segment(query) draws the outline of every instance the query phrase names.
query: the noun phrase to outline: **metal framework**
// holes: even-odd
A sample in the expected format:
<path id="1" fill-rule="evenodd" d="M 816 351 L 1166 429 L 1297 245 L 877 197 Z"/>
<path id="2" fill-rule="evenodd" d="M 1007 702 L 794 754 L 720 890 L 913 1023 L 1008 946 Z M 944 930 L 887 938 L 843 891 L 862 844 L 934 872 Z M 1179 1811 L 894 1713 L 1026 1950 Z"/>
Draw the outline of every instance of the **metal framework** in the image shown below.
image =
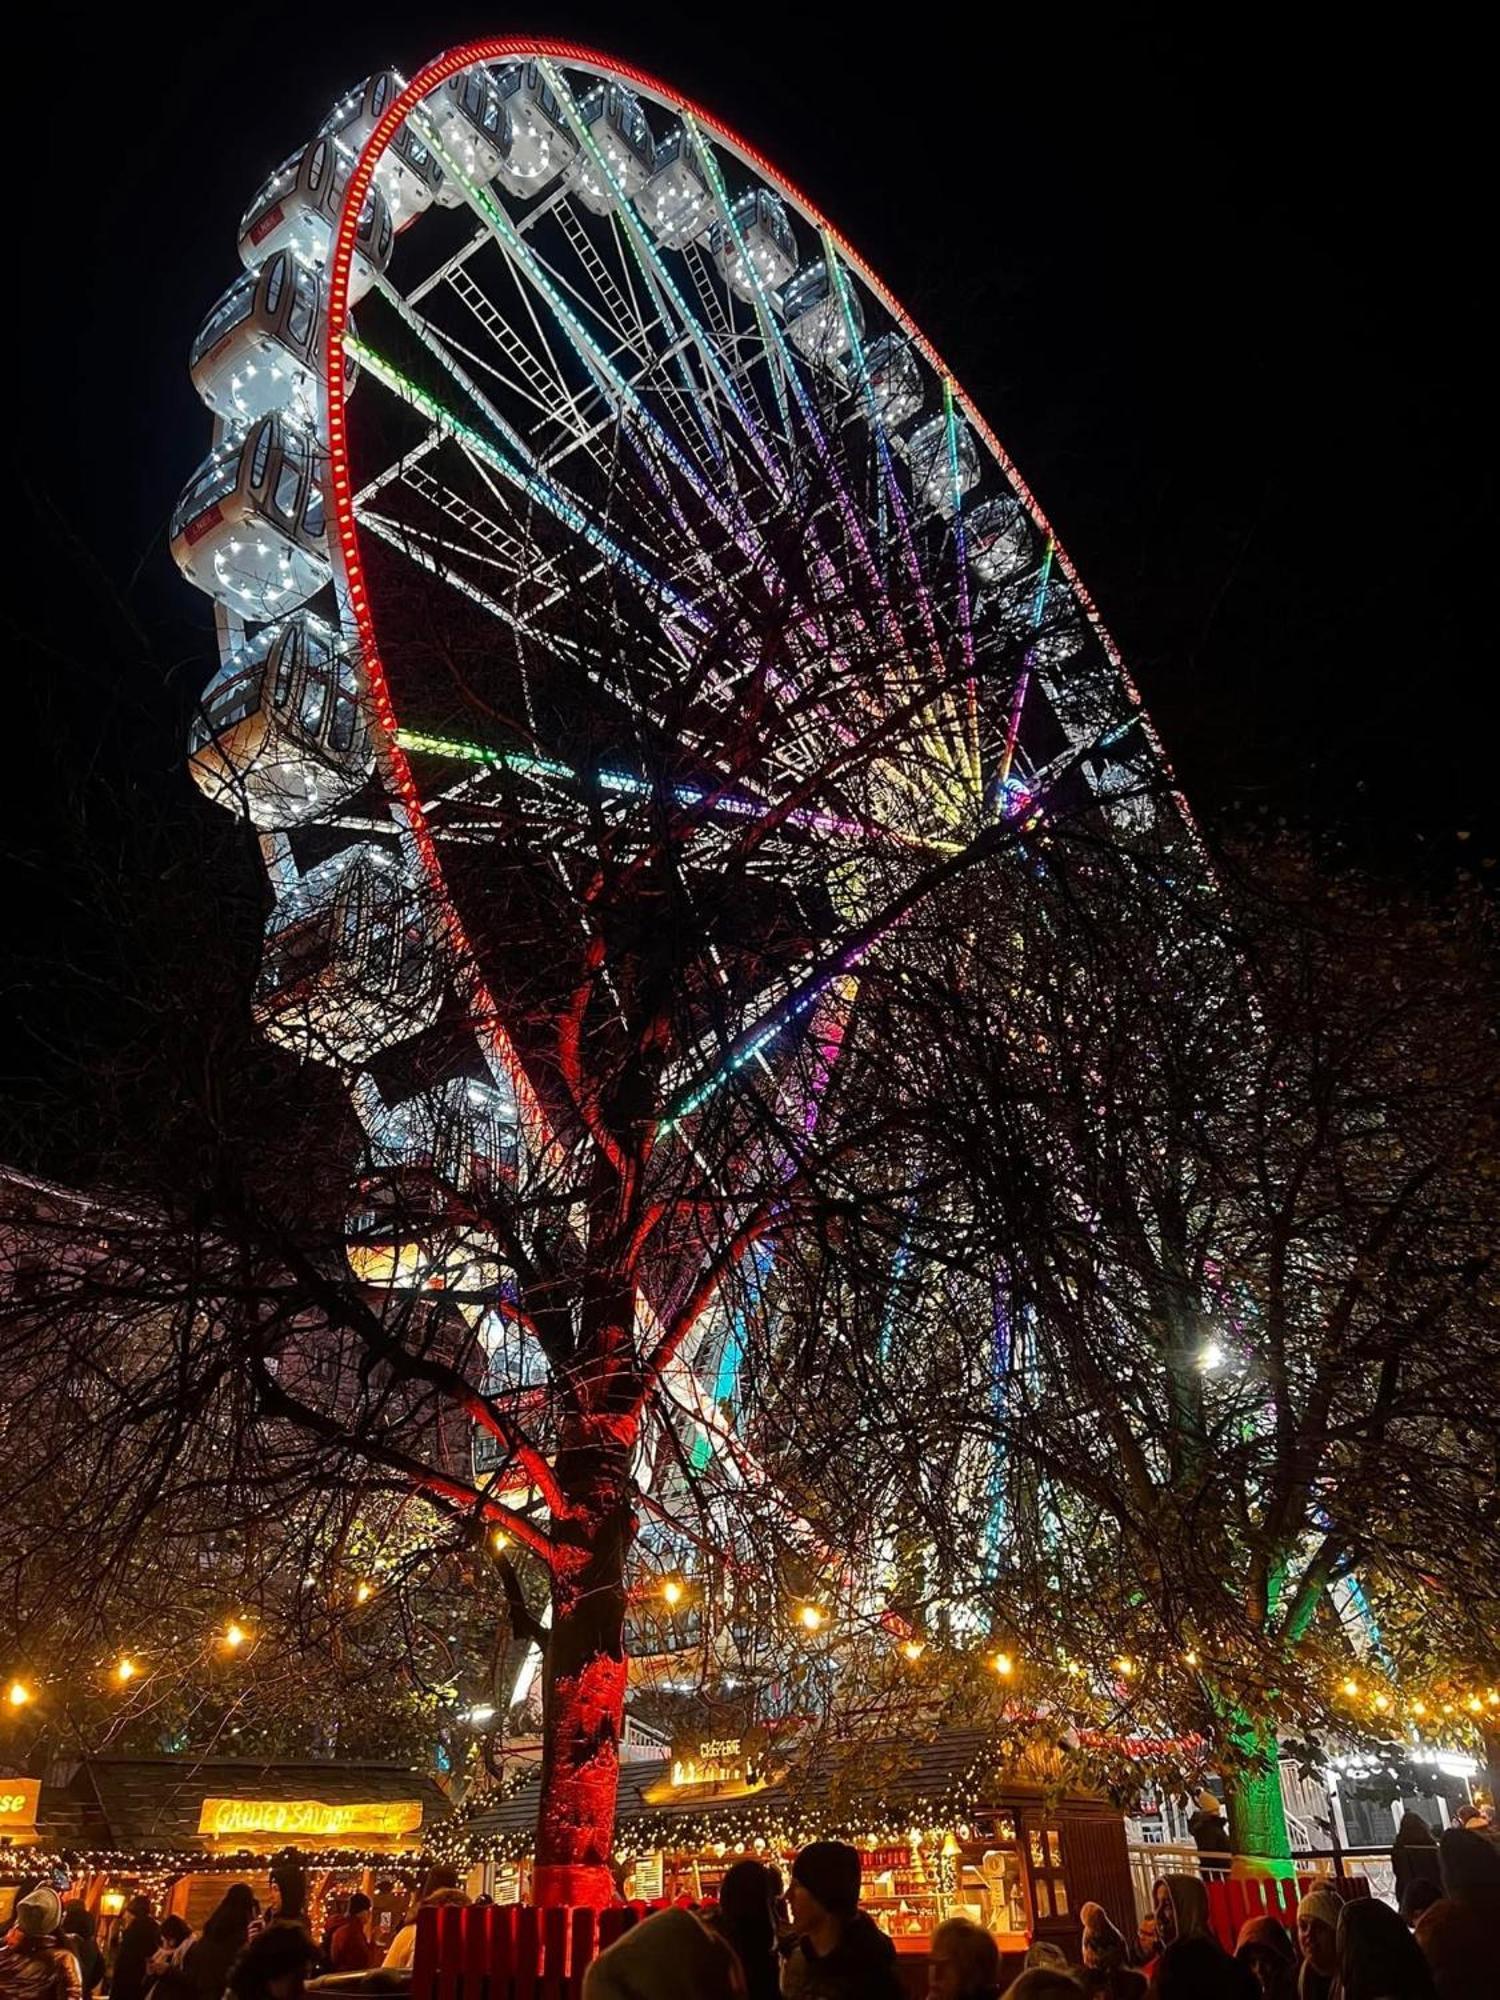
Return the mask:
<path id="1" fill-rule="evenodd" d="M 863 963 L 985 829 L 1067 805 L 1130 835 L 1165 811 L 1189 842 L 1192 828 L 1118 651 L 1034 497 L 942 358 L 853 247 L 763 155 L 705 110 L 641 71 L 569 42 L 508 36 L 453 49 L 408 81 L 373 79 L 329 116 L 331 196 L 309 148 L 246 215 L 240 252 L 253 271 L 262 241 L 317 275 L 317 338 L 266 280 L 227 332 L 228 294 L 194 351 L 217 396 L 214 456 L 186 491 L 173 528 L 177 560 L 217 601 L 221 664 L 193 742 L 194 775 L 256 823 L 278 900 L 260 1003 L 268 1033 L 342 1070 L 372 1143 L 395 1143 L 369 1054 L 428 1032 L 441 988 L 462 1004 L 493 1092 L 482 1117 L 517 1131 L 522 1161 L 556 1163 L 569 1146 L 537 1089 L 451 879 L 454 854 L 494 837 L 488 786 L 499 771 L 536 787 L 536 825 L 566 851 L 580 786 L 625 801 L 658 782 L 633 763 L 581 772 L 546 746 L 535 693 L 548 676 L 571 675 L 648 743 L 673 715 L 682 766 L 672 797 L 714 827 L 767 823 L 766 874 L 786 841 L 823 852 L 839 924 L 755 991 L 725 991 L 723 1013 L 667 1078 L 665 1135 L 690 1147 L 702 1107 L 747 1067 L 772 1076 L 777 1046 L 793 1027 L 835 1065 Z M 383 595 L 402 566 L 495 630 L 526 730 L 475 743 L 401 693 L 400 636 L 386 646 Z M 727 1353 L 723 1331 L 673 1358 L 668 1399 L 732 1481 L 758 1477 L 722 1418 Z M 715 731 L 693 717 L 734 710 L 754 681 L 801 718 L 758 766 L 717 769 Z M 340 673 L 357 678 L 360 726 L 340 739 L 302 627 L 314 602 L 341 639 Z M 788 643 L 774 674 L 733 643 L 768 599 L 780 604 Z M 588 644 L 572 612 L 585 599 L 630 625 L 628 668 Z M 899 893 L 873 897 L 857 856 L 903 856 Z M 401 872 L 431 921 L 404 929 L 394 879 Z M 246 641 L 266 621 L 297 628 L 296 643 Z M 823 1086 L 815 1081 L 791 1107 L 810 1128 Z M 306 937 L 316 920 L 329 928 L 320 959 Z M 299 757 L 321 776 L 289 787 Z M 847 691 L 827 664 L 848 655 Z"/>

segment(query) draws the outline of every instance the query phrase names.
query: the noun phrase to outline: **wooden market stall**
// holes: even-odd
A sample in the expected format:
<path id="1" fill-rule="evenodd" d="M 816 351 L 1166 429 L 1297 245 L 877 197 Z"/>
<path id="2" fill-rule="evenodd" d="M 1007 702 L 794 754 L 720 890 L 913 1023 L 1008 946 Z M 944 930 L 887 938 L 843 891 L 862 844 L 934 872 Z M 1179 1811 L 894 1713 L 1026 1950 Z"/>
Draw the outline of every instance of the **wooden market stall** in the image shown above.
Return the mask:
<path id="1" fill-rule="evenodd" d="M 1035 1758 L 1024 1768 L 1003 1769 L 989 1731 L 948 1731 L 925 1742 L 887 1741 L 821 1745 L 800 1757 L 782 1754 L 754 1735 L 678 1744 L 669 1759 L 623 1765 L 615 1847 L 623 1896 L 648 1905 L 675 1901 L 712 1902 L 728 1866 L 746 1856 L 775 1864 L 787 1878 L 796 1850 L 815 1838 L 845 1838 L 862 1851 L 865 1906 L 908 1957 L 924 1960 L 932 1931 L 946 1916 L 966 1915 L 991 1930 L 1008 1961 L 1018 1965 L 1029 1941 L 1050 1938 L 1077 1959 L 1081 1903 L 1097 1900 L 1127 1936 L 1134 1933 L 1135 1916 L 1123 1817 L 1099 1795 L 1067 1789 L 1061 1765 Z M 486 1864 L 488 1890 L 500 1903 L 525 1899 L 536 1801 L 534 1773 L 502 1797 L 491 1797 L 445 1826 L 438 1845 L 466 1861 Z"/>
<path id="2" fill-rule="evenodd" d="M 309 1926 L 317 1937 L 357 1889 L 373 1897 L 372 1935 L 385 1944 L 405 1919 L 422 1870 L 421 1850 L 450 1805 L 434 1779 L 390 1764 L 290 1762 L 164 1756 L 83 1758 L 57 1772 L 57 1783 L 4 1780 L 0 1792 L 32 1788 L 31 1822 L 25 1828 L 0 1820 L 0 1918 L 20 1892 L 43 1878 L 93 1909 L 104 1944 L 133 1895 L 147 1894 L 160 1915 L 173 1910 L 197 1930 L 231 1881 L 246 1881 L 264 1905 L 273 1898 L 272 1867 L 276 1857 L 295 1858 L 305 1882 Z"/>

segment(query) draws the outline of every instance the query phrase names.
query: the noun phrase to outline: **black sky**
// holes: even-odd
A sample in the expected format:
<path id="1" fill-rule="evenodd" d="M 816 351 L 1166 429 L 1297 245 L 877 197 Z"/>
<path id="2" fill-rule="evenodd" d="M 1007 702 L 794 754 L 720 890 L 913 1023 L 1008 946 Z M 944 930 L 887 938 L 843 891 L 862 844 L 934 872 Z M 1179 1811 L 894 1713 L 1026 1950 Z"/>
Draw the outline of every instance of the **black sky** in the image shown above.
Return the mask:
<path id="1" fill-rule="evenodd" d="M 778 161 L 867 255 L 937 343 L 1033 485 L 1125 651 L 1190 796 L 1209 820 L 1245 806 L 1347 829 L 1364 854 L 1440 878 L 1500 852 L 1493 778 L 1493 322 L 1486 59 L 1461 14 L 1402 15 L 1399 39 L 1374 11 L 912 6 L 898 13 L 823 6 L 352 9 L 239 5 L 36 16 L 37 60 L 13 68 L 9 189 L 13 572 L 5 604 L 12 745 L 8 851 L 24 863 L 14 924 L 52 923 L 46 855 L 55 842 L 131 867 L 133 818 L 194 813 L 180 755 L 184 706 L 213 663 L 209 607 L 171 568 L 163 524 L 209 430 L 186 376 L 186 351 L 202 314 L 234 273 L 236 218 L 266 170 L 308 136 L 339 89 L 386 61 L 405 68 L 472 34 L 521 30 L 579 36 L 682 84 Z M 68 922 L 87 922 L 88 891 L 73 883 Z M 130 636 L 109 600 L 119 592 L 144 635 Z"/>

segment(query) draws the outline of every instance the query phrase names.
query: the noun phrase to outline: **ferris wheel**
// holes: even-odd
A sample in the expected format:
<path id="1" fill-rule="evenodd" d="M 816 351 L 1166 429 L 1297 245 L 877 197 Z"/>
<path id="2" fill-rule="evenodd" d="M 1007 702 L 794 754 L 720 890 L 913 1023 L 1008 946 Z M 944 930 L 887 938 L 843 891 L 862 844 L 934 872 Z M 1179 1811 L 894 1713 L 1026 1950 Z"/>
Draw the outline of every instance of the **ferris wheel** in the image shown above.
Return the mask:
<path id="1" fill-rule="evenodd" d="M 241 274 L 211 310 L 191 350 L 192 377 L 214 420 L 213 446 L 174 511 L 171 548 L 184 574 L 214 600 L 220 657 L 193 728 L 189 766 L 202 791 L 255 826 L 274 895 L 255 1007 L 265 1035 L 345 1077 L 376 1155 L 464 1188 L 574 1146 L 518 1021 L 484 865 L 501 842 L 568 860 L 580 826 L 667 796 L 705 853 L 754 829 L 747 883 L 799 884 L 758 921 L 786 936 L 775 964 L 716 946 L 715 1009 L 664 1080 L 664 1128 L 692 1146 L 736 1078 L 774 1074 L 778 1048 L 812 1046 L 817 1061 L 780 1086 L 812 1122 L 864 962 L 954 856 L 992 829 L 1062 813 L 1092 816 L 1122 839 L 1180 838 L 1186 823 L 1137 695 L 1065 552 L 998 442 L 939 355 L 857 252 L 769 161 L 706 111 L 631 67 L 564 42 L 506 37 L 448 52 L 409 80 L 384 70 L 351 91 L 253 197 L 238 228 Z M 703 1337 L 676 1359 L 676 1403 L 702 1447 L 748 1476 L 720 1417 L 734 1365 L 734 1328 L 708 1314 Z M 350 1238 L 360 1275 L 412 1279 L 374 1204 Z M 497 1364 L 523 1389 L 539 1364 L 497 1336 Z M 455 1235 L 423 1264 L 474 1265 L 483 1253 Z M 596 726 L 576 726 L 581 689 Z M 455 1055 L 455 1003 L 469 1044 Z"/>

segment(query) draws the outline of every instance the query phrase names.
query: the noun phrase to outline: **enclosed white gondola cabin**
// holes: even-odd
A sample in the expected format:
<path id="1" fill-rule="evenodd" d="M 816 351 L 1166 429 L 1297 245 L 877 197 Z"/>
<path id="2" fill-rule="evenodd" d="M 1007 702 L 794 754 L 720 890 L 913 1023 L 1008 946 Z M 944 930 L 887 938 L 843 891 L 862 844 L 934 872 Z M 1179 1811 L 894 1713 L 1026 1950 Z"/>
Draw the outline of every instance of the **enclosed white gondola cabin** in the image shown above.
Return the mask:
<path id="1" fill-rule="evenodd" d="M 510 153 L 511 116 L 489 70 L 476 66 L 449 77 L 422 101 L 418 122 L 425 120 L 433 135 L 470 184 L 477 187 L 495 178 Z M 461 206 L 466 198 L 464 189 L 446 169 L 434 196 L 440 206 Z"/>
<path id="2" fill-rule="evenodd" d="M 606 214 L 617 206 L 616 188 L 628 199 L 634 199 L 646 185 L 654 169 L 654 141 L 643 108 L 633 93 L 613 81 L 596 85 L 579 101 L 579 115 L 610 172 L 607 179 L 589 147 L 581 147 L 570 173 L 570 183 L 581 201 L 596 213 Z"/>
<path id="3" fill-rule="evenodd" d="M 206 797 L 266 830 L 287 829 L 329 811 L 364 785 L 373 770 L 373 748 L 361 714 L 356 670 L 335 630 L 304 611 L 261 630 L 225 662 L 204 691 L 190 734 L 190 771 Z"/>
<path id="4" fill-rule="evenodd" d="M 238 245 L 240 259 L 247 269 L 256 269 L 279 250 L 288 249 L 297 260 L 319 271 L 327 264 L 352 164 L 329 137 L 316 138 L 282 164 L 257 193 L 241 220 Z M 378 186 L 372 186 L 363 205 L 350 270 L 349 299 L 357 302 L 389 263 L 394 235 L 389 207 Z"/>
<path id="5" fill-rule="evenodd" d="M 422 898 L 399 859 L 386 848 L 367 842 L 350 847 L 311 869 L 278 900 L 267 921 L 264 953 L 254 997 L 254 1012 L 266 1037 L 302 1057 L 341 1067 L 354 1066 L 420 1032 L 435 1020 L 441 1001 L 441 963 Z"/>
<path id="6" fill-rule="evenodd" d="M 653 172 L 635 201 L 638 215 L 664 248 L 679 250 L 711 235 L 715 224 L 715 207 L 710 187 L 698 164 L 688 130 L 679 124 L 655 144 Z"/>
<path id="7" fill-rule="evenodd" d="M 1021 573 L 1033 557 L 1034 533 L 1028 513 L 1014 497 L 1009 495 L 981 503 L 964 517 L 965 546 L 969 563 L 976 577 L 985 584 L 998 585 Z"/>
<path id="8" fill-rule="evenodd" d="M 195 387 L 206 406 L 230 423 L 249 423 L 272 412 L 288 410 L 301 422 L 315 419 L 322 364 L 323 313 L 320 281 L 315 271 L 284 250 L 270 257 L 258 270 L 243 274 L 224 294 L 205 321 L 191 349 L 190 370 Z"/>
<path id="9" fill-rule="evenodd" d="M 1025 643 L 1027 657 L 1032 665 L 1057 670 L 1084 648 L 1086 636 L 1083 615 L 1065 578 L 1053 573 L 1044 581 L 1039 571 L 1009 583 L 1003 593 L 999 611 L 1018 639 Z"/>
<path id="10" fill-rule="evenodd" d="M 243 617 L 255 622 L 280 617 L 299 607 L 327 583 L 331 574 L 322 491 L 318 483 L 314 442 L 311 434 L 279 414 L 264 417 L 243 433 L 226 438 L 202 465 L 179 499 L 170 527 L 172 554 L 187 579 Z"/>
<path id="11" fill-rule="evenodd" d="M 375 168 L 375 182 L 388 204 L 394 229 L 399 233 L 431 205 L 444 180 L 439 162 L 424 140 L 403 120 L 385 146 Z M 320 126 L 318 136 L 334 139 L 348 167 L 351 171 L 371 134 L 405 86 L 395 70 L 382 70 L 370 76 L 339 99 Z"/>
<path id="12" fill-rule="evenodd" d="M 470 1077 L 458 1076 L 386 1110 L 370 1124 L 369 1170 L 360 1179 L 348 1224 L 347 1253 L 351 1270 L 364 1283 L 462 1293 L 481 1310 L 492 1305 L 500 1277 L 497 1227 L 486 1207 L 507 1201 L 515 1181 L 518 1152 L 518 1120 L 514 1097 Z"/>
<path id="13" fill-rule="evenodd" d="M 495 84 L 510 119 L 510 149 L 496 172 L 499 183 L 515 195 L 526 196 L 538 194 L 570 166 L 578 149 L 564 111 L 535 61 L 509 64 L 495 74 Z"/>
<path id="14" fill-rule="evenodd" d="M 950 517 L 958 510 L 962 495 L 973 489 L 980 476 L 978 454 L 972 433 L 962 419 L 953 417 L 951 430 L 948 415 L 938 415 L 910 435 L 904 446 L 910 468 L 914 497 L 922 508 Z"/>
<path id="15" fill-rule="evenodd" d="M 768 293 L 781 290 L 798 266 L 798 247 L 782 200 L 761 187 L 745 192 L 730 208 L 730 222 L 717 225 L 712 238 L 713 251 L 729 288 L 741 298 L 752 302 L 756 295 L 756 278 Z"/>
<path id="16" fill-rule="evenodd" d="M 841 287 L 824 258 L 819 258 L 798 272 L 785 286 L 781 299 L 788 337 L 809 360 L 824 363 L 833 361 L 849 352 L 855 338 L 862 338 L 864 327 L 863 310 L 856 292 L 846 279 Z"/>
<path id="17" fill-rule="evenodd" d="M 871 341 L 864 351 L 864 373 L 875 414 L 882 425 L 889 430 L 898 429 L 919 412 L 925 400 L 922 367 L 910 342 L 905 336 L 888 332 Z"/>

